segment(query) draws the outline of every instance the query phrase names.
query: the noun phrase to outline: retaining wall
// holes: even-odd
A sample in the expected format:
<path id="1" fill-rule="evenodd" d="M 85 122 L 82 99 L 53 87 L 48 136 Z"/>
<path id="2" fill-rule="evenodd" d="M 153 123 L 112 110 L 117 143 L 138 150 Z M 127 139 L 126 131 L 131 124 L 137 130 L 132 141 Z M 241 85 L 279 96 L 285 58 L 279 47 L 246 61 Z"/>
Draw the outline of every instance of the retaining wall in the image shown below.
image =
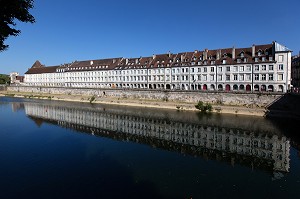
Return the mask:
<path id="1" fill-rule="evenodd" d="M 155 100 L 176 101 L 180 101 L 190 103 L 196 103 L 199 101 L 208 102 L 214 104 L 218 104 L 251 107 L 266 107 L 275 102 L 284 95 L 283 94 L 269 93 L 261 94 L 263 93 L 243 93 L 221 92 L 178 91 L 152 90 L 135 90 L 113 89 L 84 88 L 72 88 L 50 87 L 38 87 L 16 86 L 11 86 L 7 88 L 7 91 L 19 92 L 23 92 L 35 94 L 41 93 L 46 94 L 78 95 L 89 96 L 96 96 L 101 97 L 108 96 L 106 97 L 125 98 L 138 99 Z"/>

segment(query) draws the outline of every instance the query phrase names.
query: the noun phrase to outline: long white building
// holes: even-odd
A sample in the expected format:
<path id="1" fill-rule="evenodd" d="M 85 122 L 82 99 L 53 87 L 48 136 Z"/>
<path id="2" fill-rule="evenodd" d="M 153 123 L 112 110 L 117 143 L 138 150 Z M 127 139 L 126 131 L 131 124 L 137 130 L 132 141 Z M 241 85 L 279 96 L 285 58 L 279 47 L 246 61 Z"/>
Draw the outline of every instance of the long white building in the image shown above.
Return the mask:
<path id="1" fill-rule="evenodd" d="M 61 87 L 90 88 L 120 88 L 143 89 L 182 90 L 209 90 L 251 92 L 286 92 L 291 89 L 291 50 L 276 42 L 270 44 L 260 45 L 256 45 L 246 48 L 231 48 L 212 50 L 206 49 L 202 51 L 187 52 L 175 54 L 170 53 L 136 58 L 117 58 L 93 60 L 81 61 L 75 61 L 71 63 L 57 66 L 50 66 L 46 67 L 37 60 L 33 65 L 25 74 L 24 84 L 30 86 Z"/>

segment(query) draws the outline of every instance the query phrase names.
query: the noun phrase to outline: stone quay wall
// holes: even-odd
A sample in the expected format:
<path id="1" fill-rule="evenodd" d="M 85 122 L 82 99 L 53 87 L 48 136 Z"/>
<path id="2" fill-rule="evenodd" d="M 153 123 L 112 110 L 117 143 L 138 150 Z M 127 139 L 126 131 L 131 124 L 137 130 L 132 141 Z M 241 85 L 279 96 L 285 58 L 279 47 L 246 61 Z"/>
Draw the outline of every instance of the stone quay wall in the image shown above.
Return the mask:
<path id="1" fill-rule="evenodd" d="M 200 101 L 206 102 L 218 105 L 223 105 L 242 106 L 250 108 L 265 108 L 269 106 L 275 102 L 283 96 L 283 93 L 244 93 L 222 92 L 198 91 L 177 91 L 155 90 L 142 90 L 120 89 L 111 89 L 89 88 L 74 88 L 52 87 L 40 87 L 18 86 L 11 86 L 7 87 L 7 91 L 16 92 L 28 93 L 37 94 L 50 94 L 71 95 L 93 96 L 100 97 L 109 97 L 123 99 L 136 99 L 147 100 L 168 101 L 181 102 L 192 103 L 196 104 L 199 100 Z"/>

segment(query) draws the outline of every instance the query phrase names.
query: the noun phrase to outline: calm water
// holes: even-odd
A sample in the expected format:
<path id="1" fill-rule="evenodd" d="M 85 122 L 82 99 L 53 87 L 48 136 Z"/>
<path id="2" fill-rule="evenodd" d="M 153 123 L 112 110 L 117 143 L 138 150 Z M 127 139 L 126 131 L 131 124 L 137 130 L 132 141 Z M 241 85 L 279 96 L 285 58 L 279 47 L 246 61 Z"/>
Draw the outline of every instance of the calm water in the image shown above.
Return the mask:
<path id="1" fill-rule="evenodd" d="M 134 108 L 59 102 L 24 100 L 12 98 L 0 98 L 0 190 L 1 198 L 132 198 L 269 198 L 300 198 L 300 157 L 299 153 L 300 143 L 298 126 L 299 122 L 269 119 L 254 117 L 209 114 L 205 115 L 196 113 Z"/>

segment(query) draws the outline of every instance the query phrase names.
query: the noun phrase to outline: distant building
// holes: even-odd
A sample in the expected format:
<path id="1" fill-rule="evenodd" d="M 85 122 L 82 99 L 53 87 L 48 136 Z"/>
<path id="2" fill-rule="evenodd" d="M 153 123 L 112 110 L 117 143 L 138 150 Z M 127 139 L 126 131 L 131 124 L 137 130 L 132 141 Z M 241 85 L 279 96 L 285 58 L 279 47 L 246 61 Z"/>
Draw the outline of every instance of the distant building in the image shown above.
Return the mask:
<path id="1" fill-rule="evenodd" d="M 37 60 L 33 65 L 25 74 L 24 85 L 33 86 L 64 87 L 87 88 L 110 88 L 176 90 L 210 90 L 242 92 L 286 92 L 291 89 L 291 50 L 276 42 L 270 44 L 260 45 L 255 45 L 245 48 L 229 48 L 221 49 L 186 52 L 175 54 L 170 53 L 136 58 L 116 58 L 96 60 L 77 61 L 64 65 L 45 67 Z"/>
<path id="2" fill-rule="evenodd" d="M 19 73 L 15 72 L 11 72 L 13 73 L 10 73 L 10 79 L 11 79 L 10 83 L 13 84 L 20 84 L 24 82 L 24 76 L 19 76 Z"/>
<path id="3" fill-rule="evenodd" d="M 300 89 L 300 53 L 299 51 L 299 55 L 293 56 L 292 59 L 292 84 L 293 86 L 296 90 Z"/>

